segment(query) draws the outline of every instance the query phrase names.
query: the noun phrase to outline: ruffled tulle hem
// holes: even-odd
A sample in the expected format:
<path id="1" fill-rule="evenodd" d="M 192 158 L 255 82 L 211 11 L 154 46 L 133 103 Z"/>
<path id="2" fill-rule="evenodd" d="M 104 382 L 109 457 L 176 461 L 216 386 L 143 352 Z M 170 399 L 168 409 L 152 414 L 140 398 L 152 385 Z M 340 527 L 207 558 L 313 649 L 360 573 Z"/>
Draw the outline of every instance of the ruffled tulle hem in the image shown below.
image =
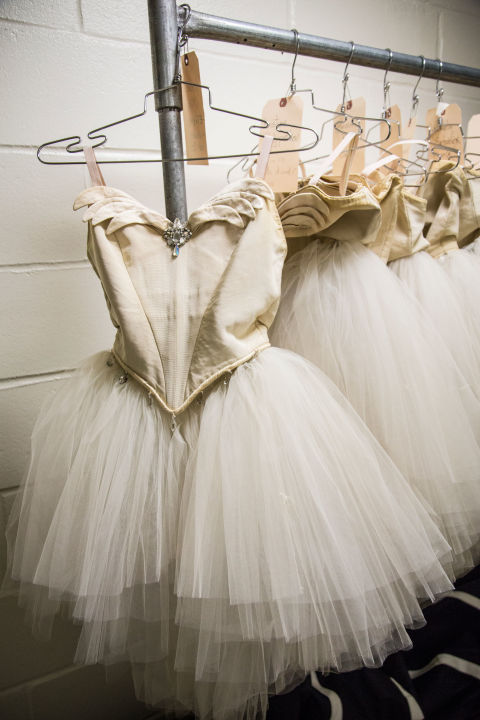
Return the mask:
<path id="1" fill-rule="evenodd" d="M 436 260 L 425 252 L 419 252 L 412 256 L 400 259 L 390 263 L 389 267 L 411 291 L 420 303 L 454 359 L 473 393 L 480 398 L 480 333 L 476 336 L 470 331 L 459 291 L 443 267 L 443 263 Z"/>
<path id="2" fill-rule="evenodd" d="M 171 419 L 135 382 L 119 383 L 120 370 L 104 352 L 88 360 L 43 409 L 33 432 L 31 467 L 9 522 L 10 569 L 33 624 L 48 634 L 50 620 L 62 609 L 82 625 L 76 659 L 80 662 L 113 662 L 127 658 L 131 662 L 138 695 L 148 703 L 181 715 L 184 709 L 214 720 L 264 716 L 268 695 L 292 686 L 312 670 L 341 670 L 380 665 L 388 654 L 411 644 L 405 628 L 423 624 L 422 605 L 450 590 L 451 584 L 443 568 L 451 563 L 450 549 L 437 528 L 434 514 L 414 493 L 335 386 L 313 365 L 286 350 L 268 349 L 211 388 L 204 399 L 179 416 L 172 434 Z"/>
<path id="3" fill-rule="evenodd" d="M 358 243 L 314 241 L 288 259 L 284 267 L 281 302 L 270 335 L 273 345 L 294 350 L 313 362 L 327 374 L 342 391 L 416 491 L 428 502 L 440 519 L 440 527 L 454 552 L 454 571 L 457 577 L 470 570 L 478 555 L 480 519 L 480 403 L 427 314 L 409 291 L 372 252 Z M 470 379 L 474 382 L 475 368 Z"/>
<path id="4" fill-rule="evenodd" d="M 477 348 L 480 344 L 480 254 L 463 249 L 456 250 L 438 258 L 437 261 L 444 271 L 457 291 L 462 310 L 464 321 L 468 328 L 472 341 Z"/>

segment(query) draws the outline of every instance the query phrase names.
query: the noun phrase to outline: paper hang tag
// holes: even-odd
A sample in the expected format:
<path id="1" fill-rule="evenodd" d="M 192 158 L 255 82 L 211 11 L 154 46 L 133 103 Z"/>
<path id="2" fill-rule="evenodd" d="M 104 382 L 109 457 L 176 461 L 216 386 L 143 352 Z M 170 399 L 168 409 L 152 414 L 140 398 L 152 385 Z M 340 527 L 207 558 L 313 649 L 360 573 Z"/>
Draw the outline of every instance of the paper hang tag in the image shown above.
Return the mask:
<path id="1" fill-rule="evenodd" d="M 182 85 L 183 117 L 186 151 L 187 157 L 206 157 L 208 154 L 206 136 L 205 117 L 203 103 L 202 88 Z M 198 58 L 193 50 L 185 54 L 181 57 L 182 79 L 187 82 L 201 84 Z M 187 160 L 188 164 L 208 165 L 208 159 L 202 160 Z"/>
<path id="2" fill-rule="evenodd" d="M 449 103 L 439 102 L 436 107 L 436 111 L 437 117 L 438 117 L 442 116 L 449 105 Z"/>
<path id="3" fill-rule="evenodd" d="M 461 108 L 456 104 L 450 104 L 445 107 L 435 107 L 427 111 L 426 119 L 426 123 L 430 130 L 429 142 L 433 144 L 437 143 L 461 152 L 460 163 L 464 162 L 463 143 L 463 139 L 460 127 L 462 119 Z M 438 161 L 438 154 L 443 159 L 456 160 L 451 151 L 438 148 L 431 148 L 429 156 L 433 166 Z M 439 118 L 441 118 L 441 125 L 439 125 Z M 446 105 L 442 103 L 441 106 Z"/>
<path id="4" fill-rule="evenodd" d="M 291 138 L 287 140 L 273 140 L 271 152 L 281 150 L 292 150 L 294 151 L 269 155 L 264 178 L 274 192 L 292 192 L 298 189 L 298 178 L 299 152 L 293 152 L 300 147 L 301 131 L 298 127 L 286 127 L 281 129 L 289 133 Z M 280 135 L 277 126 L 283 123 L 296 126 L 302 125 L 303 109 L 303 101 L 301 97 L 294 95 L 287 98 L 277 98 L 269 100 L 264 107 L 262 113 L 262 118 L 267 121 L 268 127 L 263 134 L 272 136 Z M 262 152 L 263 139 L 260 143 L 260 152 Z"/>
<path id="5" fill-rule="evenodd" d="M 401 136 L 399 139 L 405 140 L 409 140 L 414 138 L 416 127 L 417 122 L 415 117 L 410 117 L 408 121 L 401 129 Z M 408 157 L 408 151 L 406 156 L 405 154 L 404 157 Z"/>
<path id="6" fill-rule="evenodd" d="M 480 154 L 480 114 L 476 114 L 471 117 L 468 124 L 467 133 L 466 149 L 465 150 L 466 154 L 471 153 L 476 153 Z"/>
<path id="7" fill-rule="evenodd" d="M 348 118 L 345 122 L 334 120 L 333 140 L 332 145 L 334 149 L 343 139 L 346 133 L 353 131 L 358 134 L 358 126 L 353 124 Z M 348 101 L 345 105 L 345 110 L 347 114 L 358 116 L 365 116 L 366 103 L 364 97 L 359 97 Z M 351 160 L 350 173 L 360 173 L 365 164 L 365 153 L 363 148 L 356 150 Z M 345 164 L 345 158 L 342 154 L 334 162 L 332 171 L 332 175 L 337 176 L 341 176 L 343 172 Z M 363 133 L 365 129 L 365 121 L 360 119 L 356 121 L 361 126 Z M 341 112 L 341 104 L 336 109 L 337 112 Z M 341 128 L 342 133 L 334 126 L 336 125 Z"/>

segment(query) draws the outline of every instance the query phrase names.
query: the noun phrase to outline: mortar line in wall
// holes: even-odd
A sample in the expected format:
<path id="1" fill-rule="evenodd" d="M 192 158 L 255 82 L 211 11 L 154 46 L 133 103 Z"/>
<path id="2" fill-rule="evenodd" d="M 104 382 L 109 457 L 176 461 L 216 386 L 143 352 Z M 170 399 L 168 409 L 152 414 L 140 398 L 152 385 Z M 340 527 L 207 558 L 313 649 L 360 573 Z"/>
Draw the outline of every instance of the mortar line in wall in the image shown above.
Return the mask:
<path id="1" fill-rule="evenodd" d="M 4 18 L 0 17 L 0 23 L 4 23 L 10 25 L 19 25 L 27 27 L 31 27 L 52 30 L 66 34 L 73 35 L 81 35 L 94 38 L 103 39 L 114 42 L 120 42 L 124 44 L 145 45 L 149 46 L 150 42 L 148 38 L 144 40 L 140 40 L 133 38 L 123 38 L 107 35 L 98 34 L 82 30 L 81 28 L 72 30 L 70 29 L 57 26 L 25 21 L 18 19 Z"/>
<path id="2" fill-rule="evenodd" d="M 21 387 L 60 380 L 70 376 L 75 370 L 75 368 L 69 368 L 28 375 L 18 376 L 14 376 L 0 379 L 0 391 L 14 388 Z"/>
<path id="3" fill-rule="evenodd" d="M 12 272 L 19 274 L 51 270 L 65 270 L 83 268 L 89 268 L 91 263 L 86 259 L 80 259 L 82 260 L 70 261 L 50 261 L 35 263 L 20 263 L 0 265 L 0 273 Z"/>

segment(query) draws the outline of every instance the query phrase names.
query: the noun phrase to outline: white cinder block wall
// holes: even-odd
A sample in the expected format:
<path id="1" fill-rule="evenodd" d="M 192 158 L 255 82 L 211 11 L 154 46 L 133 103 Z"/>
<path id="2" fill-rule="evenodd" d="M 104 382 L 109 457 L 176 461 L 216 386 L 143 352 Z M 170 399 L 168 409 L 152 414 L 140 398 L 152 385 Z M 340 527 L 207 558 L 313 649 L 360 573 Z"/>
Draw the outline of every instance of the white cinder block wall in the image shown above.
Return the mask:
<path id="1" fill-rule="evenodd" d="M 34 148 L 46 140 L 76 134 L 141 110 L 143 94 L 152 87 L 146 0 L 1 0 L 0 5 L 0 74 L 2 95 L 0 121 L 0 223 L 2 238 L 0 252 L 2 351 L 0 371 L 1 436 L 0 517 L 1 534 L 17 486 L 27 465 L 30 433 L 41 402 L 56 390 L 83 357 L 110 345 L 113 335 L 98 283 L 85 257 L 85 227 L 72 210 L 73 197 L 88 183 L 82 166 L 46 167 L 37 162 Z M 474 0 L 344 0 L 340 5 L 327 0 L 197 0 L 194 9 L 317 34 L 475 66 L 480 66 L 480 2 Z M 71 664 L 77 629 L 59 621 L 52 641 L 47 643 L 32 639 L 13 598 L 0 598 L 0 716 L 6 720 L 130 720 L 147 717 L 149 711 L 134 700 L 127 668 L 117 667 L 106 685 L 102 667 L 78 668 Z M 254 115 L 260 114 L 266 98 L 284 95 L 289 82 L 291 56 L 244 47 L 192 40 L 189 48 L 198 50 L 203 81 L 211 85 L 215 103 Z M 108 183 L 129 192 L 149 206 L 164 209 L 160 165 L 116 165 L 103 168 Z M 297 88 L 313 87 L 319 104 L 332 108 L 340 101 L 342 64 L 299 58 L 296 70 Z M 243 124 L 214 112 L 208 116 L 209 150 L 221 153 L 246 151 L 253 143 Z M 119 129 L 110 136 L 110 146 L 134 151 L 159 148 L 157 120 L 152 109 L 147 118 Z M 216 163 L 209 167 L 187 167 L 187 186 L 190 210 L 225 184 L 227 165 Z M 365 95 L 369 114 L 378 114 L 382 105 L 382 72 L 351 66 L 351 96 Z M 471 114 L 480 112 L 480 90 L 445 84 L 445 101 L 458 102 L 463 109 L 465 126 Z M 414 78 L 391 74 L 391 100 L 408 113 Z M 435 102 L 433 81 L 421 81 L 419 117 Z M 315 123 L 312 112 L 306 113 L 305 124 Z"/>

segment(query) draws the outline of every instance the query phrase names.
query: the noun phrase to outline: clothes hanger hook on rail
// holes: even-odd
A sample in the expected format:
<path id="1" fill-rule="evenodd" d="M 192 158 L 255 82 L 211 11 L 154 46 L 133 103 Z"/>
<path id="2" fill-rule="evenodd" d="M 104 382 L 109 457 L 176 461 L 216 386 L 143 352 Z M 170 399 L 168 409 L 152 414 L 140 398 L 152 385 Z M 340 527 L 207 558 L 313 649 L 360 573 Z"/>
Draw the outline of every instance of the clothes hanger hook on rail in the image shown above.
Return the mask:
<path id="1" fill-rule="evenodd" d="M 417 108 L 419 101 L 419 96 L 417 93 L 417 89 L 422 78 L 424 74 L 426 63 L 425 57 L 422 55 L 418 56 L 422 59 L 422 67 L 418 78 L 413 90 L 412 97 L 412 102 L 411 117 L 414 117 L 416 114 Z"/>
<path id="2" fill-rule="evenodd" d="M 390 98 L 389 94 L 391 83 L 388 81 L 387 83 L 387 77 L 391 67 L 393 57 L 393 53 L 390 48 L 386 48 L 389 53 L 389 58 L 387 67 L 385 71 L 383 83 L 383 104 L 382 117 L 386 119 L 387 113 L 387 100 L 390 106 Z"/>
<path id="3" fill-rule="evenodd" d="M 354 41 L 350 41 L 351 47 L 350 54 L 345 67 L 342 81 L 343 87 L 343 95 L 341 109 L 342 113 L 345 112 L 345 104 L 347 87 L 349 79 L 348 69 L 350 64 L 352 60 L 355 49 L 355 45 Z"/>
<path id="4" fill-rule="evenodd" d="M 186 32 L 186 27 L 191 15 L 191 6 L 185 3 L 180 5 L 178 9 L 184 11 L 182 19 L 178 24 L 177 35 L 176 65 L 173 83 L 179 83 L 181 80 L 180 57 L 181 53 L 181 48 L 188 44 L 188 36 Z"/>
<path id="5" fill-rule="evenodd" d="M 286 96 L 290 96 L 295 95 L 296 89 L 295 67 L 299 51 L 299 34 L 297 29 L 293 28 L 292 31 L 294 33 L 295 43 L 295 51 L 293 60 L 291 68 L 291 80 L 289 88 Z"/>
<path id="6" fill-rule="evenodd" d="M 437 60 L 439 64 L 439 74 L 436 81 L 436 88 L 435 92 L 437 97 L 437 101 L 440 102 L 444 93 L 444 91 L 443 87 L 440 87 L 440 78 L 443 68 L 443 63 L 441 59 L 437 58 Z"/>

